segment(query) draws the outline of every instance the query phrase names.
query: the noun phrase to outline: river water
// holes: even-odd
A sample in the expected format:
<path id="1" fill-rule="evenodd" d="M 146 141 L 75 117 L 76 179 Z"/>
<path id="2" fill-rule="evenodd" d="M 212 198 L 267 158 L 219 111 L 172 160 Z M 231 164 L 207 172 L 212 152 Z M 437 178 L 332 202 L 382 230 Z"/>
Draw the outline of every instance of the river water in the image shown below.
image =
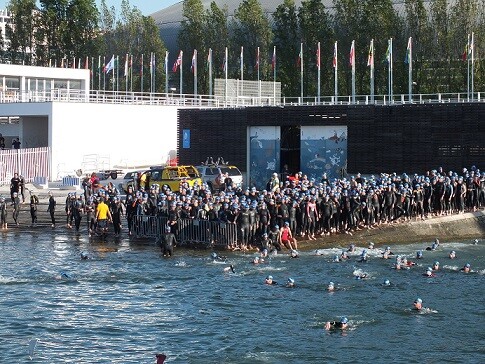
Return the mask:
<path id="1" fill-rule="evenodd" d="M 332 257 L 340 248 L 322 250 L 319 257 L 312 251 L 301 252 L 299 259 L 290 259 L 285 253 L 268 259 L 266 263 L 255 266 L 250 263 L 254 254 L 227 253 L 227 263 L 216 263 L 211 260 L 209 251 L 176 250 L 174 258 L 162 258 L 158 248 L 152 244 L 122 240 L 116 243 L 93 241 L 64 232 L 10 232 L 0 234 L 0 363 L 25 363 L 32 355 L 32 363 L 155 363 L 155 353 L 164 352 L 168 357 L 167 363 L 317 363 L 330 362 L 363 363 L 377 362 L 428 363 L 485 363 L 485 283 L 485 240 L 476 245 L 469 241 L 442 244 L 437 251 L 426 252 L 415 268 L 399 271 L 391 268 L 393 260 L 382 259 L 378 251 L 371 252 L 368 263 L 357 263 L 358 248 L 350 262 L 332 263 Z M 337 320 L 344 315 L 349 318 L 350 329 L 326 332 L 323 327 L 327 320 Z M 431 244 L 423 242 L 392 247 L 393 252 L 413 257 L 416 251 Z M 435 312 L 420 315 L 410 309 L 417 296 Z M 425 278 L 422 274 L 437 259 L 442 265 L 435 278 Z M 262 282 L 269 273 L 282 284 L 268 287 Z M 295 279 L 298 288 L 292 289 L 282 287 L 289 276 Z M 332 293 L 325 291 L 329 281 L 335 282 L 339 290 Z M 361 271 L 367 272 L 370 278 L 358 280 L 353 274 Z M 473 272 L 468 274 L 458 271 L 468 261 Z M 457 259 L 449 260 L 448 252 L 456 249 Z M 222 272 L 230 264 L 234 265 L 235 273 Z M 381 284 L 387 277 L 392 285 L 386 288 Z M 89 260 L 80 260 L 81 251 L 88 254 Z M 68 277 L 60 277 L 63 271 Z"/>

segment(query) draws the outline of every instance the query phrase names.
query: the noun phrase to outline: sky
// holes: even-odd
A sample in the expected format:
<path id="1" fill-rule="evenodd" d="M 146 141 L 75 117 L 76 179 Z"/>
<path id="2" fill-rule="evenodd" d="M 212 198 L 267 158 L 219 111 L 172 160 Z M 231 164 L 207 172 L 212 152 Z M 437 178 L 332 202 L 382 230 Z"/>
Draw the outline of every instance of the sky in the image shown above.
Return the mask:
<path id="1" fill-rule="evenodd" d="M 176 3 L 182 0 L 130 0 L 131 6 L 135 6 L 141 11 L 143 15 L 149 15 L 157 11 L 165 8 Z M 121 0 L 106 0 L 107 6 L 114 6 L 119 12 Z M 4 9 L 9 2 L 9 0 L 0 0 L 0 9 Z M 98 9 L 102 0 L 96 0 L 96 5 L 97 3 Z"/>

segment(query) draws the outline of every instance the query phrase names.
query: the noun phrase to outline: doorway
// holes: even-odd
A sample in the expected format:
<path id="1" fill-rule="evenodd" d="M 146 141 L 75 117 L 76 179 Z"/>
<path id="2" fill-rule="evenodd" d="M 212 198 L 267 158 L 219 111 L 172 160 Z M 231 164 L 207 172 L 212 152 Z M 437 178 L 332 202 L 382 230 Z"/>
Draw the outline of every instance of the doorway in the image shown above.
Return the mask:
<path id="1" fill-rule="evenodd" d="M 301 135 L 301 127 L 296 125 L 291 126 L 281 126 L 281 150 L 280 169 L 282 176 L 282 181 L 286 181 L 286 174 L 288 173 L 293 175 L 299 171 L 301 167 L 300 164 Z M 287 173 L 285 170 L 285 165 L 288 166 Z"/>

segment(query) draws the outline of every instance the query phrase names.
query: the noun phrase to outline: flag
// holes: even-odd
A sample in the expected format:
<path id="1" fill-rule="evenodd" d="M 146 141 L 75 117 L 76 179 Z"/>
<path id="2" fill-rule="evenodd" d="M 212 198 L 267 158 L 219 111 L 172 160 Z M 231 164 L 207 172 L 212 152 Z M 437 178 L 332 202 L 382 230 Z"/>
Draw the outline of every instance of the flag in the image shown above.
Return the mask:
<path id="1" fill-rule="evenodd" d="M 257 46 L 256 62 L 255 67 L 258 71 L 259 70 L 260 58 L 260 48 L 258 47 Z"/>
<path id="2" fill-rule="evenodd" d="M 274 46 L 272 60 L 271 65 L 272 63 L 272 70 L 275 70 L 276 66 L 276 46 Z"/>
<path id="3" fill-rule="evenodd" d="M 410 37 L 409 37 L 407 46 L 405 58 L 404 62 L 407 64 L 409 64 L 411 61 L 412 42 L 412 38 Z"/>
<path id="4" fill-rule="evenodd" d="M 175 62 L 172 68 L 172 69 L 173 72 L 177 72 L 178 67 L 181 66 L 182 60 L 182 55 L 183 53 L 181 49 L 178 56 L 178 57 Z"/>
<path id="5" fill-rule="evenodd" d="M 166 51 L 164 62 L 165 66 L 165 71 L 167 75 L 168 73 L 168 61 L 169 51 Z"/>
<path id="6" fill-rule="evenodd" d="M 351 67 L 354 67 L 355 65 L 355 41 L 353 40 L 351 44 L 351 47 L 349 57 L 349 63 Z"/>
<path id="7" fill-rule="evenodd" d="M 151 54 L 150 65 L 150 74 L 155 74 L 156 66 L 156 55 L 153 51 Z"/>
<path id="8" fill-rule="evenodd" d="M 388 40 L 388 47 L 386 51 L 386 60 L 389 64 L 391 62 L 392 56 L 392 44 L 390 40 Z"/>
<path id="9" fill-rule="evenodd" d="M 466 44 L 465 47 L 464 51 L 462 55 L 462 59 L 463 61 L 467 61 L 469 59 L 470 49 L 470 34 L 468 34 L 468 39 Z"/>
<path id="10" fill-rule="evenodd" d="M 240 59 L 240 68 L 243 69 L 244 61 L 244 50 L 243 46 L 241 46 Z"/>
<path id="11" fill-rule="evenodd" d="M 89 69 L 89 58 L 90 57 L 86 56 L 85 64 L 85 68 L 86 70 Z"/>
<path id="12" fill-rule="evenodd" d="M 373 40 L 372 38 L 369 49 L 368 58 L 367 66 L 374 67 L 374 45 Z"/>
<path id="13" fill-rule="evenodd" d="M 107 75 L 112 69 L 113 71 L 115 60 L 114 54 L 111 59 L 108 63 L 104 68 L 104 71 Z"/>
<path id="14" fill-rule="evenodd" d="M 321 57 L 320 46 L 320 42 L 318 42 L 316 54 L 316 63 L 317 69 L 320 69 L 321 67 Z"/>
<path id="15" fill-rule="evenodd" d="M 333 68 L 337 68 L 337 59 L 338 55 L 337 50 L 337 42 L 335 42 L 334 47 L 333 62 L 332 61 L 333 65 Z"/>
<path id="16" fill-rule="evenodd" d="M 225 72 L 226 70 L 227 65 L 226 58 L 227 57 L 224 57 L 223 62 L 221 66 L 222 71 Z"/>
<path id="17" fill-rule="evenodd" d="M 198 50 L 194 49 L 191 65 L 191 71 L 192 73 L 196 73 L 196 65 L 197 51 Z"/>
<path id="18" fill-rule="evenodd" d="M 297 66 L 298 68 L 301 64 L 302 58 L 302 49 L 301 47 L 299 54 L 298 55 L 297 62 Z"/>
<path id="19" fill-rule="evenodd" d="M 140 75 L 143 76 L 144 71 L 143 67 L 144 69 L 144 54 L 141 55 L 140 66 Z"/>
<path id="20" fill-rule="evenodd" d="M 211 68 L 212 64 L 212 58 L 211 56 L 212 50 L 213 49 L 209 48 L 207 58 L 207 70 L 209 70 Z"/>
<path id="21" fill-rule="evenodd" d="M 126 77 L 128 76 L 129 72 L 129 56 L 130 55 L 126 54 L 125 62 L 124 75 Z"/>
<path id="22" fill-rule="evenodd" d="M 73 69 L 77 68 L 76 67 L 76 59 L 74 56 L 73 61 L 71 67 Z"/>

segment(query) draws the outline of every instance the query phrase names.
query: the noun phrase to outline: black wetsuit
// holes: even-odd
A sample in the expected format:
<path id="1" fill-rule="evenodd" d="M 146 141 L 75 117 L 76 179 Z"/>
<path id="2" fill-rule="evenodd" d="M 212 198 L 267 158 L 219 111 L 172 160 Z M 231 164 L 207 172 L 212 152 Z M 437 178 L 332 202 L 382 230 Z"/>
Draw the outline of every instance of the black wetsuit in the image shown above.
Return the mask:
<path id="1" fill-rule="evenodd" d="M 170 256 L 170 258 L 173 254 L 173 249 L 174 247 L 177 243 L 175 235 L 172 233 L 165 233 L 162 238 L 162 244 L 161 248 L 163 256 Z"/>
<path id="2" fill-rule="evenodd" d="M 56 202 L 53 196 L 50 196 L 49 199 L 48 203 L 48 207 L 47 211 L 50 213 L 51 221 L 51 222 L 53 226 L 54 227 L 56 223 L 55 216 L 55 212 Z"/>

